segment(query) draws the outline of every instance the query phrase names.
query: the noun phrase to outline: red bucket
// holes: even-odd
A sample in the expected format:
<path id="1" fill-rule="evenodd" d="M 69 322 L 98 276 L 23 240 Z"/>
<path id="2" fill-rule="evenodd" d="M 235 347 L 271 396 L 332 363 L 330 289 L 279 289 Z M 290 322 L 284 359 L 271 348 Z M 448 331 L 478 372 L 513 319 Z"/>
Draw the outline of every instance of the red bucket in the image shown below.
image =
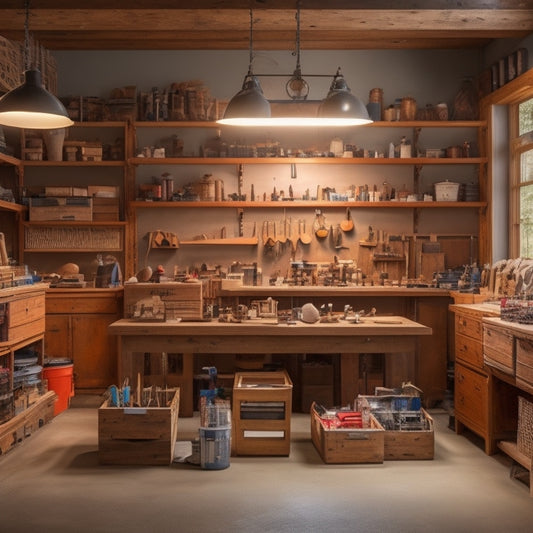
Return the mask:
<path id="1" fill-rule="evenodd" d="M 67 364 L 67 365 L 44 367 L 42 373 L 42 377 L 48 381 L 48 390 L 52 390 L 55 391 L 58 397 L 55 403 L 54 410 L 54 417 L 69 407 L 70 403 L 70 398 L 74 396 L 73 375 L 73 364 Z"/>

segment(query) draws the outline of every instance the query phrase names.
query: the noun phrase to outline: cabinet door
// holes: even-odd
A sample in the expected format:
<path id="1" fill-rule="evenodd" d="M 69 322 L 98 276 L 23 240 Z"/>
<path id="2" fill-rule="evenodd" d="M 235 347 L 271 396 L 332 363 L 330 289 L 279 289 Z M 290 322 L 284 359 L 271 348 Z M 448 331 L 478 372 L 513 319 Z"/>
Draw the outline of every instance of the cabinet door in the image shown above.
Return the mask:
<path id="1" fill-rule="evenodd" d="M 488 397 L 489 379 L 487 375 L 475 372 L 457 362 L 455 369 L 455 414 L 457 419 L 478 434 L 485 437 L 488 433 Z"/>
<path id="2" fill-rule="evenodd" d="M 47 358 L 72 358 L 72 336 L 70 315 L 46 315 L 45 320 L 45 353 Z"/>
<path id="3" fill-rule="evenodd" d="M 117 340 L 115 336 L 109 336 L 107 331 L 108 325 L 118 319 L 118 315 L 74 315 L 72 319 L 73 356 L 76 388 L 106 388 L 110 385 L 116 384 L 117 376 Z"/>

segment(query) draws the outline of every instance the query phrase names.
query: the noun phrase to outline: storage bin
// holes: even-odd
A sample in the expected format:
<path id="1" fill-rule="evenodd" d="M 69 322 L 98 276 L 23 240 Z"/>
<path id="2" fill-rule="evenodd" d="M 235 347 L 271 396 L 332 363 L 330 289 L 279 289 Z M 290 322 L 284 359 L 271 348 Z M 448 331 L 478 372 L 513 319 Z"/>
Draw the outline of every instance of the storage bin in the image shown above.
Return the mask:
<path id="1" fill-rule="evenodd" d="M 316 404 L 311 406 L 311 435 L 313 444 L 325 463 L 331 464 L 354 463 L 382 463 L 384 459 L 384 429 L 372 414 L 370 414 L 368 424 L 361 429 L 353 428 L 327 428 L 315 408 Z"/>
<path id="2" fill-rule="evenodd" d="M 435 195 L 436 201 L 458 201 L 458 199 L 460 184 L 448 181 L 443 182 L 435 183 Z"/>
<path id="3" fill-rule="evenodd" d="M 167 400 L 162 407 L 112 407 L 107 399 L 98 410 L 98 459 L 101 464 L 134 465 L 168 465 L 173 461 L 177 430 L 180 390 L 175 388 L 164 391 Z"/>
<path id="4" fill-rule="evenodd" d="M 230 467 L 231 443 L 231 427 L 224 427 L 199 428 L 200 438 L 200 462 L 201 468 L 209 470 L 218 470 Z"/>

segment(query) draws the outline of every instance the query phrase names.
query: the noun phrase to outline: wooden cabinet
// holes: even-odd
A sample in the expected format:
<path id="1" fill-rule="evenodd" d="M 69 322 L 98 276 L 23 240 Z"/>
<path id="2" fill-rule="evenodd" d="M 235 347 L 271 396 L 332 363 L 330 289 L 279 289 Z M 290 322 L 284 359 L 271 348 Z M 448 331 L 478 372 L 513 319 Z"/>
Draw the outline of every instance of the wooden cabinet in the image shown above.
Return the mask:
<path id="1" fill-rule="evenodd" d="M 108 335 L 107 326 L 122 317 L 123 307 L 123 289 L 48 289 L 46 293 L 46 320 L 45 349 L 48 357 L 68 358 L 74 362 L 74 382 L 76 390 L 83 390 L 87 392 L 94 390 L 100 391 L 117 382 L 117 347 L 116 338 Z"/>
<path id="2" fill-rule="evenodd" d="M 52 391 L 43 393 L 43 387 L 35 384 L 14 384 L 13 374 L 15 367 L 15 358 L 17 351 L 30 347 L 32 352 L 37 354 L 38 364 L 43 365 L 43 342 L 45 326 L 44 314 L 45 306 L 45 288 L 41 285 L 30 285 L 4 289 L 0 290 L 0 368 L 8 370 L 9 379 L 7 383 L 3 379 L 1 387 L 0 438 L 0 454 L 4 454 L 39 428 L 53 417 L 56 394 Z"/>
<path id="3" fill-rule="evenodd" d="M 456 304 L 449 307 L 455 314 L 455 427 L 457 433 L 462 433 L 466 427 L 484 439 L 484 449 L 487 454 L 493 454 L 498 450 L 497 442 L 512 433 L 516 425 L 516 394 L 508 384 L 495 378 L 493 374 L 485 364 L 484 355 L 483 317 L 499 316 L 499 305 L 483 304 Z"/>

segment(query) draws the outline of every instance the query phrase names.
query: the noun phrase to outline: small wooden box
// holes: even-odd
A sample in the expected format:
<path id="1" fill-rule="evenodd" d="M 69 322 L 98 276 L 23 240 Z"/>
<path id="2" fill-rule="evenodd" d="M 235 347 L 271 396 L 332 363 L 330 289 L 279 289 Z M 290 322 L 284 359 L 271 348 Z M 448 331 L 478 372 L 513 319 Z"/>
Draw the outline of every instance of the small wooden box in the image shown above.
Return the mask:
<path id="1" fill-rule="evenodd" d="M 487 325 L 483 324 L 483 354 L 485 364 L 494 367 L 507 374 L 515 375 L 515 357 L 514 336 L 504 327 L 500 327 L 496 325 Z"/>
<path id="2" fill-rule="evenodd" d="M 93 197 L 93 221 L 119 221 L 119 199 L 117 198 Z"/>
<path id="3" fill-rule="evenodd" d="M 107 399 L 98 410 L 98 459 L 101 464 L 136 465 L 168 465 L 173 461 L 177 430 L 180 389 L 166 390 L 168 401 L 165 407 L 111 407 Z"/>
<path id="4" fill-rule="evenodd" d="M 30 198 L 29 217 L 29 221 L 92 221 L 92 199 L 84 197 L 59 197 L 57 198 Z"/>
<path id="5" fill-rule="evenodd" d="M 290 455 L 290 442 L 292 399 L 292 382 L 286 371 L 275 372 L 239 372 L 235 374 L 233 390 L 232 416 L 233 420 L 233 450 L 236 455 L 286 456 Z"/>
<path id="6" fill-rule="evenodd" d="M 165 304 L 165 310 L 166 320 L 178 319 L 191 320 L 201 320 L 203 317 L 203 311 L 202 282 L 193 283 L 166 282 L 162 283 L 137 283 L 124 285 L 124 318 L 132 318 L 135 310 L 135 304 L 142 299 L 154 296 L 160 296 Z"/>
<path id="7" fill-rule="evenodd" d="M 332 429 L 325 427 L 313 405 L 311 409 L 311 436 L 313 444 L 325 463 L 330 464 L 357 463 L 383 463 L 384 457 L 384 436 L 385 432 L 382 427 L 371 413 L 369 427 L 361 429 L 352 428 L 348 429 L 340 428 Z"/>

